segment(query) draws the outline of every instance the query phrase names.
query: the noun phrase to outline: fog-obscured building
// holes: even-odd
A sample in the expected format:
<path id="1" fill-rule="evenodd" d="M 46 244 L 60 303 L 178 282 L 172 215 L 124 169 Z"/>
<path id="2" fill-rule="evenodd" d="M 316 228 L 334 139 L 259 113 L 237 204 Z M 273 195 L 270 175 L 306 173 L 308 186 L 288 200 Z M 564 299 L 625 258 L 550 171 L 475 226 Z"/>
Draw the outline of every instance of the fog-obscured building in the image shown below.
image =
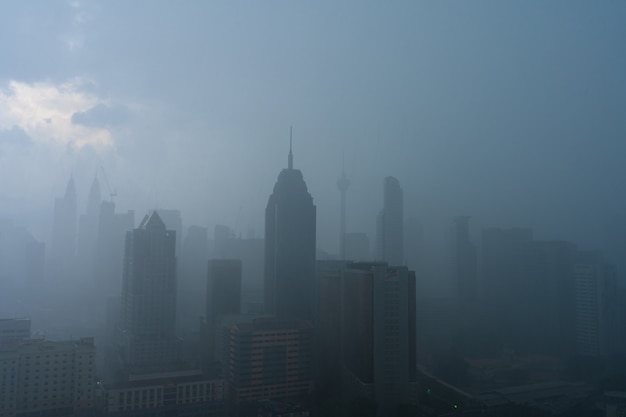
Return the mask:
<path id="1" fill-rule="evenodd" d="M 313 320 L 316 247 L 316 209 L 300 170 L 293 169 L 293 155 L 290 148 L 287 168 L 281 171 L 272 193 L 269 198 L 265 214 L 265 308 L 266 312 L 280 316 Z"/>
<path id="2" fill-rule="evenodd" d="M 79 279 L 81 283 L 90 286 L 94 285 L 96 247 L 97 242 L 100 217 L 99 212 L 102 201 L 98 179 L 95 177 L 91 185 L 84 214 L 80 214 L 78 225 L 77 265 L 80 275 Z"/>
<path id="3" fill-rule="evenodd" d="M 224 367 L 233 409 L 235 413 L 245 414 L 243 411 L 253 409 L 256 416 L 256 401 L 268 399 L 294 400 L 299 401 L 313 391 L 312 348 L 313 329 L 310 322 L 296 319 L 265 317 L 235 323 L 226 328 L 223 334 L 228 356 L 223 355 L 227 362 Z"/>
<path id="4" fill-rule="evenodd" d="M 208 265 L 206 303 L 206 318 L 209 338 L 207 347 L 210 359 L 213 359 L 215 348 L 215 341 L 213 337 L 215 333 L 215 325 L 217 320 L 220 315 L 241 313 L 241 292 L 242 264 L 240 260 L 234 259 L 210 259 Z"/>
<path id="5" fill-rule="evenodd" d="M 377 220 L 377 260 L 387 262 L 391 265 L 405 265 L 404 250 L 404 212 L 403 191 L 398 180 L 394 177 L 385 177 L 383 187 L 383 208 L 379 214 Z"/>
<path id="6" fill-rule="evenodd" d="M 177 337 L 175 329 L 176 317 L 176 292 L 177 288 L 175 247 L 176 243 L 176 233 L 172 230 L 168 230 L 158 214 L 155 210 L 151 215 L 145 216 L 139 227 L 126 234 L 123 284 L 121 306 L 121 321 L 123 337 L 125 366 L 129 374 L 147 373 L 174 369 L 180 360 L 180 341 Z"/>
<path id="7" fill-rule="evenodd" d="M 221 379 L 208 378 L 197 370 L 186 370 L 140 375 L 135 377 L 124 383 L 109 387 L 105 387 L 104 412 L 108 416 L 122 417 L 155 416 L 163 417 L 222 416 L 226 415 L 226 396 L 225 381 Z"/>
<path id="8" fill-rule="evenodd" d="M 342 351 L 344 395 L 370 398 L 378 404 L 378 415 L 386 415 L 399 404 L 411 404 L 417 401 L 417 391 L 415 274 L 406 267 L 391 266 L 382 263 L 350 263 L 343 272 L 342 284 L 341 347 Z"/>
<path id="9" fill-rule="evenodd" d="M 95 360 L 96 351 L 93 338 L 83 338 L 77 341 L 62 341 L 28 340 L 11 350 L 0 351 L 0 416 L 4 417 L 46 415 L 59 415 L 86 416 L 93 415 L 95 403 L 96 377 Z"/>
<path id="10" fill-rule="evenodd" d="M 593 356 L 608 355 L 613 353 L 617 350 L 618 328 L 618 304 L 617 275 L 615 267 L 605 261 L 599 252 L 579 252 L 574 264 L 573 273 L 575 300 L 576 353 L 580 355 Z"/>
<path id="11" fill-rule="evenodd" d="M 104 201 L 100 204 L 95 260 L 94 258 L 96 286 L 97 292 L 101 295 L 103 300 L 111 296 L 120 296 L 122 289 L 122 268 L 123 264 L 125 236 L 127 232 L 133 230 L 134 226 L 134 211 L 129 211 L 125 213 L 115 213 L 115 204 L 111 201 Z"/>
<path id="12" fill-rule="evenodd" d="M 77 230 L 77 203 L 76 192 L 73 177 L 68 182 L 65 192 L 64 197 L 55 199 L 51 241 L 50 242 L 48 274 L 51 280 L 58 282 L 70 282 L 74 277 L 75 269 L 75 265 Z"/>

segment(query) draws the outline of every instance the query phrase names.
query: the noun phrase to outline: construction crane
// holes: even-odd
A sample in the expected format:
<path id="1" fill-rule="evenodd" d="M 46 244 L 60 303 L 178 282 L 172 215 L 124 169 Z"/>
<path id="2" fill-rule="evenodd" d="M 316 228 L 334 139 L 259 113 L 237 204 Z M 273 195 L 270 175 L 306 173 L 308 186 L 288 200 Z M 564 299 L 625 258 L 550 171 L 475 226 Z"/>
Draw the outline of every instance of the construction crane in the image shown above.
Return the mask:
<path id="1" fill-rule="evenodd" d="M 118 194 L 117 193 L 114 189 L 112 192 L 110 185 L 105 171 L 103 166 L 100 166 L 107 189 L 107 190 L 109 193 L 110 198 L 110 202 L 113 202 L 114 197 Z"/>

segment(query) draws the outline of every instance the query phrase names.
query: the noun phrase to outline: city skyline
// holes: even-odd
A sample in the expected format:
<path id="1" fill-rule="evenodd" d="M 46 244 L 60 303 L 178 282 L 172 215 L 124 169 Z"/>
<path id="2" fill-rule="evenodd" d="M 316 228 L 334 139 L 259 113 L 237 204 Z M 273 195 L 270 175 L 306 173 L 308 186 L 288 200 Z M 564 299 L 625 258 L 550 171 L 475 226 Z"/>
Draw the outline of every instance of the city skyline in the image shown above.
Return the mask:
<path id="1" fill-rule="evenodd" d="M 626 62 L 621 51 L 625 5 L 612 3 L 599 6 L 561 1 L 539 7 L 535 4 L 400 4 L 390 7 L 349 2 L 341 4 L 251 6 L 190 4 L 181 7 L 163 2 L 159 7 L 90 1 L 2 4 L 3 19 L 1 51 L 7 63 L 0 72 L 0 214 L 28 227 L 39 240 L 50 239 L 50 205 L 72 175 L 82 196 L 96 173 L 107 172 L 109 186 L 100 178 L 105 199 L 112 195 L 119 210 L 143 212 L 158 207 L 179 208 L 188 223 L 210 228 L 222 223 L 245 235 L 250 227 L 263 234 L 264 191 L 274 183 L 273 167 L 281 161 L 289 124 L 294 126 L 294 145 L 319 208 L 319 246 L 327 252 L 336 252 L 339 202 L 334 184 L 344 155 L 345 169 L 352 182 L 347 202 L 349 219 L 347 232 L 367 232 L 372 239 L 375 227 L 370 221 L 381 208 L 369 198 L 384 176 L 396 176 L 404 186 L 406 214 L 420 219 L 430 240 L 441 240 L 448 217 L 471 214 L 476 226 L 533 226 L 541 236 L 602 244 L 604 227 L 622 218 L 626 205 L 617 186 L 623 180 L 624 126 L 620 114 L 624 107 Z M 80 212 L 86 199 L 79 198 Z"/>

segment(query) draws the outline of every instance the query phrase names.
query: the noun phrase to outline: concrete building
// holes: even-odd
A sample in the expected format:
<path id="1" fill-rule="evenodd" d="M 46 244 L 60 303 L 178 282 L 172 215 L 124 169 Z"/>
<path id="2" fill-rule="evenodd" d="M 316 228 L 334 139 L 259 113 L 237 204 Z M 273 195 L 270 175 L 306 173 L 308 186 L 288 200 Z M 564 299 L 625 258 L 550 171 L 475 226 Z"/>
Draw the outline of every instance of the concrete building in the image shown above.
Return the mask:
<path id="1" fill-rule="evenodd" d="M 353 397 L 367 397 L 377 402 L 379 415 L 388 415 L 396 405 L 417 402 L 415 274 L 404 267 L 392 267 L 385 263 L 350 263 L 343 272 L 342 285 L 341 346 L 342 350 L 344 394 Z"/>
<path id="2" fill-rule="evenodd" d="M 377 220 L 377 260 L 387 262 L 391 265 L 405 265 L 404 248 L 404 216 L 403 191 L 398 180 L 393 177 L 387 177 L 384 179 L 383 194 L 383 208 L 380 213 Z"/>
<path id="3" fill-rule="evenodd" d="M 316 248 L 316 207 L 304 181 L 301 171 L 293 168 L 293 155 L 290 147 L 288 162 L 288 168 L 281 171 L 267 204 L 265 218 L 265 309 L 267 313 L 287 317 L 296 317 L 308 320 L 313 319 Z"/>
<path id="4" fill-rule="evenodd" d="M 70 282 L 74 277 L 75 270 L 74 270 L 76 251 L 77 227 L 77 207 L 76 192 L 73 178 L 69 179 L 64 196 L 55 200 L 52 233 L 49 255 L 49 266 L 48 271 L 52 280 L 59 282 Z"/>
<path id="5" fill-rule="evenodd" d="M 0 351 L 15 348 L 20 344 L 31 338 L 31 320 L 28 318 L 14 318 L 12 319 L 0 319 Z"/>
<path id="6" fill-rule="evenodd" d="M 241 313 L 241 298 L 242 262 L 237 259 L 210 259 L 208 265 L 206 307 L 206 317 L 209 339 L 208 343 L 209 357 L 213 360 L 215 349 L 215 340 L 212 338 L 215 333 L 215 326 L 217 318 L 221 315 L 228 314 L 237 314 Z"/>
<path id="7" fill-rule="evenodd" d="M 294 319 L 263 317 L 230 325 L 224 333 L 224 347 L 228 349 L 228 356 L 222 356 L 226 362 L 224 366 L 234 414 L 242 414 L 252 406 L 256 414 L 256 402 L 264 399 L 298 400 L 313 390 L 312 361 L 312 347 L 313 329 L 310 322 Z"/>
<path id="8" fill-rule="evenodd" d="M 132 374 L 168 370 L 178 365 L 180 358 L 180 342 L 175 333 L 176 311 L 176 298 L 177 282 L 176 277 L 175 232 L 167 228 L 156 211 L 149 216 L 145 216 L 139 227 L 126 235 L 121 311 L 121 320 L 124 349 L 125 368 Z"/>
<path id="9" fill-rule="evenodd" d="M 135 377 L 123 384 L 105 388 L 105 395 L 104 410 L 107 416 L 124 417 L 157 417 L 226 416 L 225 405 L 225 399 L 226 393 L 224 380 L 207 378 L 198 370 L 181 371 L 147 374 Z"/>
<path id="10" fill-rule="evenodd" d="M 607 355 L 615 352 L 616 348 L 615 344 L 617 331 L 617 275 L 614 266 L 606 263 L 599 252 L 579 252 L 574 265 L 573 274 L 575 299 L 576 354 L 594 356 Z"/>
<path id="11" fill-rule="evenodd" d="M 21 415 L 92 415 L 94 408 L 96 382 L 95 377 L 95 359 L 96 351 L 93 338 L 83 338 L 78 341 L 57 342 L 41 340 L 29 340 L 12 350 L 0 352 L 0 417 L 11 417 Z"/>

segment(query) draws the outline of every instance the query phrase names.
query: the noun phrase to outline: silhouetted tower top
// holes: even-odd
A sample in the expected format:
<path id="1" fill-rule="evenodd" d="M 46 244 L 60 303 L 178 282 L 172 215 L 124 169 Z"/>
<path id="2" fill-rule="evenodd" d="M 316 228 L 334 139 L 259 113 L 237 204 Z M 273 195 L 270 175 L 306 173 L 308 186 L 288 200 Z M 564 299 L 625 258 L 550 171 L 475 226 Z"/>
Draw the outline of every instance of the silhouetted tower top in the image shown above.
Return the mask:
<path id="1" fill-rule="evenodd" d="M 315 272 L 316 230 L 316 207 L 308 190 L 301 171 L 293 168 L 293 155 L 290 137 L 290 147 L 287 168 L 282 169 L 274 186 L 273 192 L 269 197 L 266 208 L 265 225 L 265 304 L 267 312 L 276 315 L 312 319 Z"/>

